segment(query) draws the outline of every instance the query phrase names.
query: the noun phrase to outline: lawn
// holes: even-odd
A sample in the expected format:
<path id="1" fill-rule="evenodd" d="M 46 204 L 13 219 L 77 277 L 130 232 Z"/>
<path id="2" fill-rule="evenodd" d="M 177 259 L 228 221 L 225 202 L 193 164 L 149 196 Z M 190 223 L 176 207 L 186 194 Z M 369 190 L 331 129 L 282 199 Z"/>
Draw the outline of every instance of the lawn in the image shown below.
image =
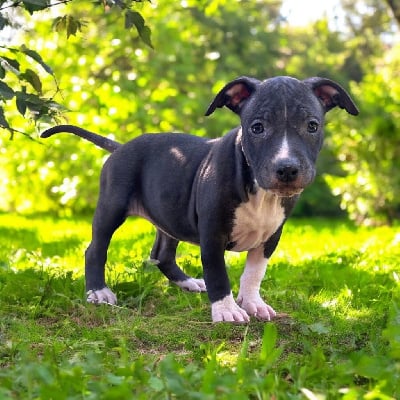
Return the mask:
<path id="1" fill-rule="evenodd" d="M 154 231 L 150 224 L 138 219 L 128 221 L 115 235 L 110 249 L 107 270 L 108 281 L 120 300 L 116 307 L 87 305 L 84 300 L 83 253 L 90 239 L 90 218 L 59 219 L 48 216 L 23 216 L 2 214 L 0 220 L 0 399 L 291 399 L 400 399 L 400 227 L 359 228 L 343 220 L 289 220 L 280 243 L 272 259 L 262 286 L 263 295 L 280 314 L 273 323 L 263 323 L 253 319 L 249 325 L 211 324 L 210 306 L 206 294 L 187 293 L 168 283 L 155 266 L 147 262 L 152 243 Z M 178 250 L 180 263 L 190 275 L 202 276 L 198 247 L 182 243 Z M 245 255 L 226 252 L 226 259 L 234 293 L 236 293 Z"/>

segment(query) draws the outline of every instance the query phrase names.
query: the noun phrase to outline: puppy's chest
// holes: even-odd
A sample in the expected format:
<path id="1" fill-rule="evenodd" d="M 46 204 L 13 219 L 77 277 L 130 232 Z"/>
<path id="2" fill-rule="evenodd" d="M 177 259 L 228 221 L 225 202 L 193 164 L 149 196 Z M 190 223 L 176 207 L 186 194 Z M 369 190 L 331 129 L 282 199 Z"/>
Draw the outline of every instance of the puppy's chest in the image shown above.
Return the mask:
<path id="1" fill-rule="evenodd" d="M 256 194 L 250 196 L 248 201 L 239 205 L 235 211 L 232 231 L 230 237 L 230 249 L 234 251 L 243 251 L 258 247 L 269 239 L 281 225 L 285 217 L 285 212 L 278 197 L 270 192 L 259 189 Z"/>

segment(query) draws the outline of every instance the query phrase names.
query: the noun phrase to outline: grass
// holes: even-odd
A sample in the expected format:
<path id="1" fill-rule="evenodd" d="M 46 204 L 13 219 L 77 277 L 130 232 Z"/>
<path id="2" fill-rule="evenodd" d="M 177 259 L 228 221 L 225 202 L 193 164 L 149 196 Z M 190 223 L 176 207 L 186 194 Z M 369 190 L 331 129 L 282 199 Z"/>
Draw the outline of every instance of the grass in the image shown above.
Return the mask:
<path id="1" fill-rule="evenodd" d="M 50 216 L 26 217 L 15 215 L 0 215 L 0 399 L 310 399 L 400 399 L 400 227 L 357 228 L 345 221 L 321 220 L 290 220 L 268 270 L 262 289 L 263 295 L 281 315 L 272 323 L 261 323 L 253 319 L 249 325 L 212 324 L 207 295 L 186 293 L 166 281 L 156 267 L 146 262 L 152 243 L 154 232 L 152 226 L 141 220 L 129 220 L 116 234 L 110 247 L 107 271 L 108 281 L 119 298 L 119 307 L 87 305 L 84 300 L 83 254 L 90 238 L 90 219 L 54 219 Z M 179 248 L 179 262 L 190 275 L 202 276 L 198 247 L 182 243 Z M 244 261 L 244 254 L 227 253 L 226 258 L 235 294 Z"/>

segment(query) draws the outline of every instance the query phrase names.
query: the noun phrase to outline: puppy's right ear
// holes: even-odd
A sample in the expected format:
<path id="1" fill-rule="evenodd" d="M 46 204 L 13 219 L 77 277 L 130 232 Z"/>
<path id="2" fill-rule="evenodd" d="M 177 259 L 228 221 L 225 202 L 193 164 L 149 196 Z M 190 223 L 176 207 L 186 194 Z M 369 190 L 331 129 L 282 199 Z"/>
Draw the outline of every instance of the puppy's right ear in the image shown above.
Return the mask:
<path id="1" fill-rule="evenodd" d="M 240 112 L 247 99 L 252 96 L 260 82 L 260 81 L 254 78 L 244 76 L 234 80 L 230 82 L 218 93 L 206 112 L 205 115 L 207 116 L 213 113 L 216 108 L 221 108 L 225 105 L 227 107 L 237 114 L 240 114 Z"/>

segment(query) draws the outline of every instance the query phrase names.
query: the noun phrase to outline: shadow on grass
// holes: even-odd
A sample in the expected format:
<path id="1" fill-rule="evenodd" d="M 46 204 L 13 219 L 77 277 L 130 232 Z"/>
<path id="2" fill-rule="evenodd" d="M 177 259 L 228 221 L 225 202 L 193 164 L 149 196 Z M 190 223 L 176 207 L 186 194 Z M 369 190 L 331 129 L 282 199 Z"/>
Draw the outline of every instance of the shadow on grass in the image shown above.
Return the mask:
<path id="1" fill-rule="evenodd" d="M 7 265 L 9 259 L 11 254 L 22 250 L 27 253 L 39 251 L 44 258 L 58 256 L 62 257 L 77 250 L 75 249 L 82 246 L 82 239 L 76 235 L 69 235 L 60 239 L 47 241 L 43 241 L 34 227 L 32 229 L 7 227 L 0 227 L 0 235 L 2 247 L 0 250 L 0 264 Z"/>
<path id="2" fill-rule="evenodd" d="M 2 241 L 2 245 L 3 249 L 6 247 L 12 247 L 16 248 L 25 247 L 28 243 L 31 249 L 36 249 L 41 243 L 39 239 L 38 233 L 36 229 L 32 227 L 31 229 L 26 228 L 4 227 L 0 227 L 0 237 Z"/>
<path id="3" fill-rule="evenodd" d="M 82 238 L 75 236 L 67 236 L 69 237 L 58 240 L 47 242 L 41 243 L 40 248 L 41 246 L 43 257 L 63 256 L 72 252 L 76 252 L 76 248 L 82 247 Z M 83 259 L 83 253 L 82 256 Z"/>
<path id="4" fill-rule="evenodd" d="M 31 268 L 18 271 L 14 271 L 7 267 L 0 268 L 0 303 L 12 313 L 14 309 L 19 313 L 30 313 L 33 309 L 40 313 L 41 311 L 50 310 L 54 307 L 59 308 L 68 308 L 71 303 L 76 301 L 81 302 L 83 298 L 84 290 L 84 285 L 83 278 L 74 279 L 71 272 L 56 275 L 52 272 Z"/>

